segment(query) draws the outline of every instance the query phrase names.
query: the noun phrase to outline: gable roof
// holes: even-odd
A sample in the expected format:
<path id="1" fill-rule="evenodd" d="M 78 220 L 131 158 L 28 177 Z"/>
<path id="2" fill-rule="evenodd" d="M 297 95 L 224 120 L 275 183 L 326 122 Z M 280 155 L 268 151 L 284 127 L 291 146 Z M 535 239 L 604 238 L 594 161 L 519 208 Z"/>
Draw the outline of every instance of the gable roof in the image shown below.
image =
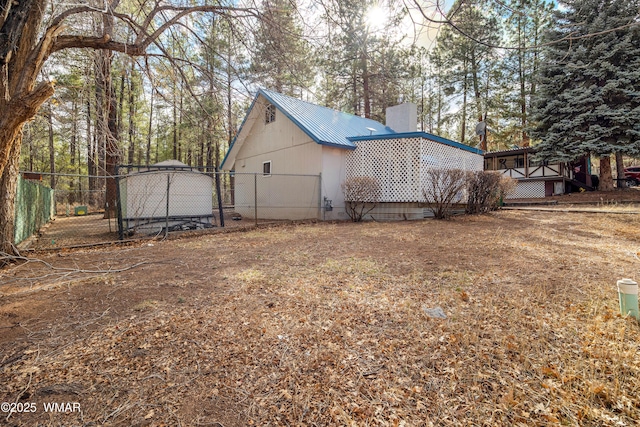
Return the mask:
<path id="1" fill-rule="evenodd" d="M 255 96 L 247 114 L 221 165 L 222 170 L 230 156 L 235 157 L 246 136 L 243 132 L 249 116 L 260 96 L 264 97 L 268 102 L 272 104 L 314 141 L 319 144 L 353 150 L 357 147 L 348 137 L 383 135 L 395 134 L 395 131 L 379 122 L 317 105 L 268 90 L 260 89 Z"/>

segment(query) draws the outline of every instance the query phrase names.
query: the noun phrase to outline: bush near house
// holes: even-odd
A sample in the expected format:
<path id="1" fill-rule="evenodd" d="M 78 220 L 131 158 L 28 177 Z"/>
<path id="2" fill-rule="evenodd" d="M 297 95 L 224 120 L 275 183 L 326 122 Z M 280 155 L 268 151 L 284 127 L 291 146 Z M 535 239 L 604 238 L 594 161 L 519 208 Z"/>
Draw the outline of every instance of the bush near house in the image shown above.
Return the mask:
<path id="1" fill-rule="evenodd" d="M 477 171 L 467 173 L 466 187 L 467 191 L 467 205 L 465 211 L 468 214 L 475 214 L 484 213 L 495 210 L 500 206 L 501 200 L 515 189 L 516 181 L 510 178 L 506 178 L 501 174 L 497 172 L 487 171 Z"/>
<path id="2" fill-rule="evenodd" d="M 366 214 L 372 211 L 380 200 L 381 196 L 381 188 L 379 182 L 375 178 L 363 176 L 357 176 L 346 180 L 342 186 L 345 200 L 345 210 L 353 222 L 360 222 Z"/>
<path id="3" fill-rule="evenodd" d="M 466 184 L 467 173 L 463 170 L 459 169 L 443 169 L 435 168 L 427 171 L 426 176 L 425 185 L 422 191 L 425 198 L 427 207 L 433 214 L 436 219 L 446 219 L 452 216 L 454 205 L 463 202 L 463 194 Z"/>
<path id="4" fill-rule="evenodd" d="M 516 182 L 512 179 L 503 177 L 500 173 L 489 171 L 466 171 L 459 169 L 431 169 L 427 173 L 423 194 L 426 200 L 426 206 L 433 214 L 436 219 L 448 219 L 453 215 L 455 206 L 466 202 L 465 213 L 470 214 L 476 214 L 489 212 L 498 208 L 502 199 L 515 189 Z"/>

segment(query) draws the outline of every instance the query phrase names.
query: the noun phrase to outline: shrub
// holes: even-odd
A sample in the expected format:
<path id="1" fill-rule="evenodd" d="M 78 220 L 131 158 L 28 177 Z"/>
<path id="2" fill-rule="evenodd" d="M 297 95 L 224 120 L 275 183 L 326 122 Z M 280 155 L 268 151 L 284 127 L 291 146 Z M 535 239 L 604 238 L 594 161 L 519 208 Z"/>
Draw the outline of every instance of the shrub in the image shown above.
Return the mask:
<path id="1" fill-rule="evenodd" d="M 379 183 L 375 178 L 364 176 L 359 176 L 346 179 L 342 186 L 345 202 L 345 210 L 352 221 L 357 222 L 361 221 L 365 215 L 375 208 L 381 197 L 381 189 Z"/>
<path id="2" fill-rule="evenodd" d="M 433 214 L 436 219 L 448 219 L 453 213 L 453 205 L 462 201 L 464 196 L 464 191 L 466 183 L 466 172 L 460 169 L 431 169 L 427 171 L 423 190 L 423 194 L 426 200 L 426 204 L 428 208 Z"/>
<path id="3" fill-rule="evenodd" d="M 473 214 L 484 213 L 495 210 L 499 207 L 501 201 L 504 197 L 515 189 L 516 181 L 510 178 L 505 177 L 501 174 L 497 172 L 487 171 L 477 171 L 467 173 L 467 205 L 465 210 L 467 214 Z"/>

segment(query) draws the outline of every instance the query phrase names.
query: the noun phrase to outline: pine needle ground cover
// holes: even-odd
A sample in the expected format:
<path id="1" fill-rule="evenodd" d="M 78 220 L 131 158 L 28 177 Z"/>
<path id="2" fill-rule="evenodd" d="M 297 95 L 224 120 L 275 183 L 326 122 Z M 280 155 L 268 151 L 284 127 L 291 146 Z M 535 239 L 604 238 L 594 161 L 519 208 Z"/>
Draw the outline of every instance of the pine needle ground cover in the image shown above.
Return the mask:
<path id="1" fill-rule="evenodd" d="M 37 404 L 36 413 L 1 413 L 0 425 L 205 426 L 357 426 L 634 425 L 640 417 L 640 328 L 634 319 L 619 316 L 615 281 L 626 276 L 640 280 L 640 221 L 637 215 L 505 211 L 483 216 L 396 223 L 307 224 L 183 238 L 119 248 L 38 254 L 42 261 L 16 265 L 0 271 L 0 402 Z M 44 412 L 44 402 L 79 403 L 65 412 Z M 439 306 L 446 319 L 429 316 Z"/>

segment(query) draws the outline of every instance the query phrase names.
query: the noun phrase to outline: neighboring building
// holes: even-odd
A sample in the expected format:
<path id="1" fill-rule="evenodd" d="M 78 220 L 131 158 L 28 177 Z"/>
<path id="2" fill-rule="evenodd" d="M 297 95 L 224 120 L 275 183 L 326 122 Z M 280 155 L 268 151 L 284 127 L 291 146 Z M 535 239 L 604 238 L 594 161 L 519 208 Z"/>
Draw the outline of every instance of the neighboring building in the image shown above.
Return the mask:
<path id="1" fill-rule="evenodd" d="M 346 178 L 354 176 L 370 176 L 376 178 L 382 187 L 383 197 L 381 206 L 371 213 L 377 219 L 403 219 L 423 217 L 421 183 L 428 167 L 460 168 L 470 170 L 482 170 L 482 151 L 425 132 L 417 132 L 416 107 L 410 103 L 388 108 L 386 125 L 367 119 L 288 97 L 278 93 L 261 89 L 256 95 L 239 131 L 221 165 L 221 170 L 235 171 L 235 209 L 244 216 L 253 217 L 256 203 L 268 216 L 258 214 L 261 218 L 284 219 L 346 219 L 342 186 Z M 280 175 L 296 174 L 298 178 Z M 257 196 L 252 190 L 258 186 Z"/>
<path id="2" fill-rule="evenodd" d="M 498 171 L 509 177 L 517 180 L 516 190 L 511 194 L 506 199 L 525 198 L 541 198 L 576 191 L 581 188 L 592 189 L 592 180 L 588 158 L 584 157 L 575 162 L 567 163 L 563 162 L 551 163 L 538 161 L 535 157 L 535 147 L 520 147 L 509 150 L 484 153 L 484 169 Z"/>

